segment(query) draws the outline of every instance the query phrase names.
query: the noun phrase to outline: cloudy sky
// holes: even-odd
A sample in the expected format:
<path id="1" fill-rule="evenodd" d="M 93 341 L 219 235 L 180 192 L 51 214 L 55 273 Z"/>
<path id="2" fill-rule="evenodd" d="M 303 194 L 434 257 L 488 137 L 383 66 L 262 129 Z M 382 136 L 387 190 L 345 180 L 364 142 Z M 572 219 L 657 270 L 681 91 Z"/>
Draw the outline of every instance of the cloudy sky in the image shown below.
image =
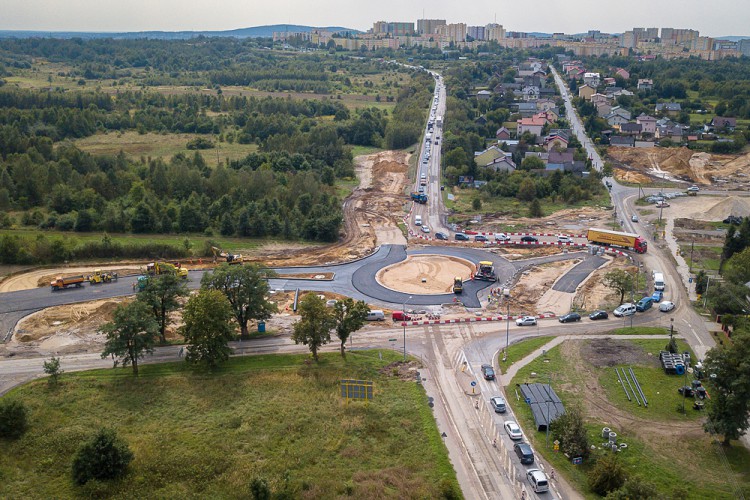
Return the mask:
<path id="1" fill-rule="evenodd" d="M 419 17 L 445 19 L 449 22 L 464 22 L 470 25 L 482 25 L 496 20 L 508 30 L 576 33 L 595 28 L 604 32 L 622 32 L 635 27 L 667 27 L 696 29 L 708 36 L 750 35 L 750 0 L 493 0 L 433 0 L 429 1 L 389 0 L 368 1 L 356 0 L 0 0 L 0 30 L 86 31 L 203 30 L 222 30 L 271 24 L 294 24 L 318 26 L 341 26 L 363 30 L 369 29 L 374 21 L 415 21 Z"/>

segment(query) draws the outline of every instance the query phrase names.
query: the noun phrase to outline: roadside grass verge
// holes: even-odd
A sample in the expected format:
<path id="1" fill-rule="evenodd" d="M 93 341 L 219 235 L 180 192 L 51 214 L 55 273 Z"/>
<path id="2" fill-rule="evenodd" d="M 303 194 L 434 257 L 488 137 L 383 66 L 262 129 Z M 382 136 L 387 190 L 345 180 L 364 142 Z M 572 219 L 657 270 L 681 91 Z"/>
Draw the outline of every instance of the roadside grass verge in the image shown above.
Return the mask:
<path id="1" fill-rule="evenodd" d="M 529 203 L 521 201 L 515 198 L 505 197 L 493 197 L 487 196 L 475 190 L 459 189 L 452 190 L 455 199 L 447 202 L 447 207 L 455 211 L 453 218 L 460 217 L 473 217 L 487 213 L 498 213 L 512 217 L 528 217 Z M 609 205 L 609 193 L 606 192 L 589 200 L 573 204 L 568 204 L 547 199 L 540 199 L 540 204 L 544 217 L 565 209 L 588 207 L 601 207 Z M 476 196 L 480 198 L 483 206 L 478 210 L 472 209 L 472 203 Z"/>
<path id="2" fill-rule="evenodd" d="M 632 328 L 628 327 L 624 327 L 613 330 L 605 333 L 616 335 L 669 335 L 669 329 L 662 327 L 650 327 L 636 326 Z"/>
<path id="3" fill-rule="evenodd" d="M 386 350 L 350 352 L 345 361 L 336 353 L 322 354 L 320 364 L 308 363 L 309 355 L 268 355 L 233 358 L 216 372 L 191 371 L 184 362 L 142 366 L 140 379 L 133 379 L 129 368 L 65 374 L 58 389 L 51 389 L 41 380 L 19 387 L 6 396 L 23 401 L 30 413 L 29 431 L 17 441 L 4 443 L 4 453 L 0 454 L 0 498 L 71 498 L 85 496 L 172 498 L 240 498 L 249 496 L 248 484 L 253 477 L 265 477 L 276 492 L 287 490 L 292 498 L 313 497 L 395 498 L 406 492 L 421 498 L 439 498 L 443 482 L 458 492 L 456 478 L 421 386 L 380 371 L 389 363 L 399 359 L 399 354 Z M 136 455 L 127 475 L 121 480 L 74 486 L 70 478 L 71 459 L 81 440 L 102 426 L 114 428 Z M 375 381 L 375 400 L 368 405 L 361 402 L 344 403 L 339 394 L 339 381 L 342 377 Z"/>
<path id="4" fill-rule="evenodd" d="M 507 352 L 506 361 L 503 361 L 503 354 L 501 351 L 498 358 L 498 365 L 504 373 L 509 367 L 535 350 L 546 344 L 555 337 L 551 336 L 542 336 L 522 340 L 522 341 L 513 343 L 508 347 Z"/>
<path id="5" fill-rule="evenodd" d="M 733 482 L 747 495 L 750 491 L 750 453 L 737 442 L 729 449 L 714 445 L 711 436 L 702 432 L 699 421 L 702 415 L 692 409 L 692 399 L 686 400 L 687 417 L 676 411 L 682 400 L 676 389 L 684 382 L 681 377 L 667 375 L 653 364 L 658 362 L 658 351 L 665 346 L 665 340 L 629 339 L 617 339 L 653 355 L 640 358 L 651 365 L 631 363 L 649 402 L 649 408 L 638 407 L 635 402 L 628 402 L 612 367 L 598 368 L 590 365 L 583 369 L 563 356 L 562 343 L 520 370 L 509 386 L 508 399 L 516 415 L 536 453 L 544 456 L 558 472 L 564 474 L 571 484 L 587 498 L 600 498 L 588 489 L 587 474 L 593 466 L 595 457 L 610 452 L 602 448 L 601 428 L 610 426 L 618 435 L 618 442 L 627 442 L 627 450 L 619 453 L 618 457 L 628 473 L 655 483 L 662 498 L 736 498 Z M 562 454 L 553 450 L 553 438 L 546 440 L 546 432 L 536 432 L 530 407 L 515 397 L 516 384 L 528 382 L 546 383 L 548 375 L 552 377 L 552 386 L 565 405 L 581 404 L 580 391 L 590 390 L 585 373 L 590 370 L 599 375 L 597 381 L 602 385 L 608 400 L 619 409 L 636 419 L 620 427 L 612 423 L 623 419 L 605 421 L 598 417 L 586 417 L 589 443 L 596 446 L 591 458 L 579 466 L 572 465 L 571 461 Z M 689 350 L 688 345 L 677 339 L 679 350 Z M 688 427 L 681 430 L 679 425 Z"/>
<path id="6" fill-rule="evenodd" d="M 690 242 L 680 242 L 680 253 L 684 258 L 689 267 L 695 270 L 705 269 L 706 270 L 718 271 L 721 262 L 722 246 L 693 246 L 692 251 Z"/>

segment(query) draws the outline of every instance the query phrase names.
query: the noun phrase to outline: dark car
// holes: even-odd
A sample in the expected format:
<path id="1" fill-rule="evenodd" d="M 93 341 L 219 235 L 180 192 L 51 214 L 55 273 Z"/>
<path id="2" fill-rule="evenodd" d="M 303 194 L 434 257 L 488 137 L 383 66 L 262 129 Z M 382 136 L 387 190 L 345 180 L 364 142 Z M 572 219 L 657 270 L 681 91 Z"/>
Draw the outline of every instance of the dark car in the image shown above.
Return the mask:
<path id="1" fill-rule="evenodd" d="M 514 446 L 514 450 L 516 454 L 519 458 L 522 464 L 534 464 L 534 456 L 533 451 L 529 444 L 525 443 L 516 443 Z"/>
<path id="2" fill-rule="evenodd" d="M 653 298 L 649 296 L 650 297 L 645 297 L 640 300 L 636 305 L 636 311 L 640 312 L 644 312 L 652 307 L 653 303 Z"/>
<path id="3" fill-rule="evenodd" d="M 482 235 L 476 235 L 474 239 L 475 239 L 476 242 L 487 242 L 488 240 L 486 236 Z"/>
<path id="4" fill-rule="evenodd" d="M 495 374 L 494 370 L 491 365 L 487 364 L 483 364 L 481 367 L 481 371 L 483 375 L 486 380 L 494 380 L 495 378 Z"/>
<path id="5" fill-rule="evenodd" d="M 589 317 L 592 320 L 597 320 L 608 319 L 608 315 L 607 311 L 603 310 L 597 310 L 590 314 Z"/>
<path id="6" fill-rule="evenodd" d="M 456 233 L 455 236 L 455 240 L 460 241 L 468 241 L 471 239 L 466 234 L 462 233 Z"/>
<path id="7" fill-rule="evenodd" d="M 435 238 L 441 240 L 447 240 L 449 239 L 447 234 L 440 232 L 436 232 L 435 234 Z"/>
<path id="8" fill-rule="evenodd" d="M 520 241 L 525 242 L 538 242 L 538 240 L 536 237 L 530 236 L 524 236 L 520 238 Z"/>
<path id="9" fill-rule="evenodd" d="M 580 314 L 573 312 L 575 313 L 570 313 L 560 317 L 559 320 L 561 323 L 574 322 L 582 320 Z"/>
<path id="10" fill-rule="evenodd" d="M 740 225 L 742 222 L 742 217 L 729 215 L 731 216 L 729 216 L 723 220 L 723 224 L 727 224 Z"/>

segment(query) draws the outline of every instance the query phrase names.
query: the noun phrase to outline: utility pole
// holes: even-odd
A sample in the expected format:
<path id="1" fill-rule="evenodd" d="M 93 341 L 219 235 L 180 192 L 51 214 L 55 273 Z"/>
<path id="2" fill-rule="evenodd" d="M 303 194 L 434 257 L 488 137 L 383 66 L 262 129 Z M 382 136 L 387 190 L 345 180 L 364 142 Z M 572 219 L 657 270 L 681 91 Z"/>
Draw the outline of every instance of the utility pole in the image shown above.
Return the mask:
<path id="1" fill-rule="evenodd" d="M 693 255 L 694 245 L 694 241 L 695 240 L 691 241 L 691 249 L 690 258 L 689 273 L 692 273 Z"/>
<path id="2" fill-rule="evenodd" d="M 405 306 L 408 302 L 408 301 L 412 299 L 412 296 L 409 296 L 404 303 L 402 307 L 402 313 L 404 314 L 403 329 L 403 351 L 404 361 L 406 361 L 406 334 L 405 336 L 406 330 L 406 311 Z"/>

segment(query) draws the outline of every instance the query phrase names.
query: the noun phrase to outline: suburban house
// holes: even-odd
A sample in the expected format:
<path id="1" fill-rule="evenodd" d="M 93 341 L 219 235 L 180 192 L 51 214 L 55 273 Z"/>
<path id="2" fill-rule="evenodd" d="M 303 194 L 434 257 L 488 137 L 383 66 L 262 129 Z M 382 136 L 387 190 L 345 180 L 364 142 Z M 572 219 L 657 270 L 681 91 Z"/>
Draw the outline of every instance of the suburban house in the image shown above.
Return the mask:
<path id="1" fill-rule="evenodd" d="M 600 101 L 595 104 L 595 106 L 599 117 L 604 117 L 611 113 L 612 105 L 607 101 Z"/>
<path id="2" fill-rule="evenodd" d="M 474 120 L 474 123 L 478 124 L 483 126 L 486 125 L 487 121 L 486 117 L 483 115 L 481 115 Z"/>
<path id="3" fill-rule="evenodd" d="M 486 166 L 499 158 L 506 156 L 506 152 L 502 150 L 496 145 L 490 147 L 483 151 L 475 152 L 475 157 L 474 159 L 477 166 L 482 167 Z"/>
<path id="4" fill-rule="evenodd" d="M 632 137 L 620 136 L 612 136 L 610 139 L 610 145 L 620 147 L 634 147 L 635 143 L 635 138 L 631 136 Z"/>
<path id="5" fill-rule="evenodd" d="M 733 132 L 736 127 L 736 118 L 714 116 L 710 122 L 704 126 L 704 132 L 722 131 Z"/>
<path id="6" fill-rule="evenodd" d="M 622 125 L 629 122 L 629 120 L 619 114 L 610 112 L 611 113 L 604 117 L 604 118 L 610 126 L 617 128 Z"/>
<path id="7" fill-rule="evenodd" d="M 520 102 L 511 104 L 511 108 L 517 108 L 518 113 L 520 114 L 522 118 L 530 117 L 537 113 L 538 111 L 536 103 L 532 102 Z"/>
<path id="8" fill-rule="evenodd" d="M 517 135 L 519 137 L 525 132 L 529 132 L 534 135 L 538 136 L 542 136 L 542 130 L 547 121 L 547 119 L 536 116 L 535 117 L 523 118 L 517 121 L 518 124 Z"/>
<path id="9" fill-rule="evenodd" d="M 670 138 L 674 138 L 681 141 L 684 135 L 685 135 L 689 128 L 674 122 L 666 118 L 663 118 L 657 121 L 655 136 L 657 139 Z"/>
<path id="10" fill-rule="evenodd" d="M 631 119 L 632 115 L 630 111 L 620 106 L 616 106 L 611 108 L 611 114 L 616 114 L 624 118 L 629 121 Z"/>
<path id="11" fill-rule="evenodd" d="M 572 163 L 574 160 L 574 149 L 567 149 L 563 151 L 559 151 L 553 150 L 549 151 L 548 163 L 559 164 Z"/>
<path id="12" fill-rule="evenodd" d="M 636 118 L 636 123 L 640 124 L 642 127 L 641 133 L 655 134 L 656 130 L 656 125 L 657 119 L 648 115 L 642 114 Z"/>
<path id="13" fill-rule="evenodd" d="M 539 89 L 539 94 L 540 98 L 547 98 L 552 97 L 556 95 L 556 91 L 554 88 L 541 86 L 543 87 Z"/>
<path id="14" fill-rule="evenodd" d="M 590 100 L 592 104 L 596 104 L 600 102 L 605 102 L 610 103 L 612 99 L 608 96 L 604 94 L 598 93 L 596 93 L 591 96 Z"/>
<path id="15" fill-rule="evenodd" d="M 596 93 L 596 89 L 595 88 L 588 85 L 584 85 L 578 88 L 578 97 L 582 98 L 588 101 L 592 99 L 590 98 Z"/>
<path id="16" fill-rule="evenodd" d="M 637 89 L 640 90 L 652 90 L 653 86 L 653 80 L 651 79 L 639 79 L 637 83 Z"/>
<path id="17" fill-rule="evenodd" d="M 595 88 L 599 86 L 601 82 L 601 78 L 599 73 L 589 72 L 584 74 L 583 79 L 584 83 L 589 86 Z"/>
<path id="18" fill-rule="evenodd" d="M 624 135 L 631 135 L 635 136 L 640 134 L 642 130 L 641 124 L 634 122 L 630 122 L 620 125 L 620 132 Z"/>
<path id="19" fill-rule="evenodd" d="M 538 86 L 526 86 L 521 89 L 521 95 L 525 101 L 534 101 L 538 99 L 540 90 Z"/>
<path id="20" fill-rule="evenodd" d="M 546 163 L 547 162 L 549 157 L 549 153 L 547 152 L 530 151 L 525 153 L 524 158 L 524 159 L 532 156 L 536 156 L 542 160 Z"/>
<path id="21" fill-rule="evenodd" d="M 492 94 L 492 92 L 488 90 L 482 90 L 478 92 L 476 96 L 478 100 L 489 100 Z"/>
<path id="22" fill-rule="evenodd" d="M 556 150 L 566 150 L 568 146 L 568 138 L 557 135 L 545 137 L 545 143 L 544 145 L 547 151 Z"/>
<path id="23" fill-rule="evenodd" d="M 656 113 L 660 113 L 667 114 L 671 116 L 675 116 L 681 112 L 681 104 L 674 102 L 669 102 L 667 103 L 657 103 L 655 107 Z"/>
<path id="24" fill-rule="evenodd" d="M 554 122 L 558 120 L 559 116 L 556 110 L 552 109 L 540 112 L 532 116 L 535 118 L 542 118 L 550 122 Z"/>
<path id="25" fill-rule="evenodd" d="M 627 96 L 632 96 L 635 94 L 629 90 L 616 87 L 610 87 L 605 89 L 605 93 L 609 96 L 613 98 L 618 97 L 622 95 Z"/>
<path id="26" fill-rule="evenodd" d="M 603 81 L 604 85 L 607 86 L 612 86 L 616 85 L 616 80 L 612 77 L 605 77 Z"/>
<path id="27" fill-rule="evenodd" d="M 616 72 L 615 71 L 615 75 L 618 75 L 624 79 L 627 80 L 630 78 L 630 75 L 628 71 L 623 68 L 618 68 Z"/>
<path id="28" fill-rule="evenodd" d="M 510 139 L 511 135 L 510 131 L 505 127 L 504 126 L 500 128 L 499 128 L 496 133 L 496 138 L 499 140 L 505 140 Z"/>
<path id="29" fill-rule="evenodd" d="M 545 98 L 541 98 L 536 101 L 536 105 L 537 109 L 541 111 L 545 111 L 550 109 L 557 108 L 555 101 L 552 99 Z"/>
<path id="30" fill-rule="evenodd" d="M 516 168 L 515 164 L 509 156 L 503 156 L 496 159 L 485 165 L 484 164 L 484 168 L 491 169 L 496 172 L 513 172 Z"/>

